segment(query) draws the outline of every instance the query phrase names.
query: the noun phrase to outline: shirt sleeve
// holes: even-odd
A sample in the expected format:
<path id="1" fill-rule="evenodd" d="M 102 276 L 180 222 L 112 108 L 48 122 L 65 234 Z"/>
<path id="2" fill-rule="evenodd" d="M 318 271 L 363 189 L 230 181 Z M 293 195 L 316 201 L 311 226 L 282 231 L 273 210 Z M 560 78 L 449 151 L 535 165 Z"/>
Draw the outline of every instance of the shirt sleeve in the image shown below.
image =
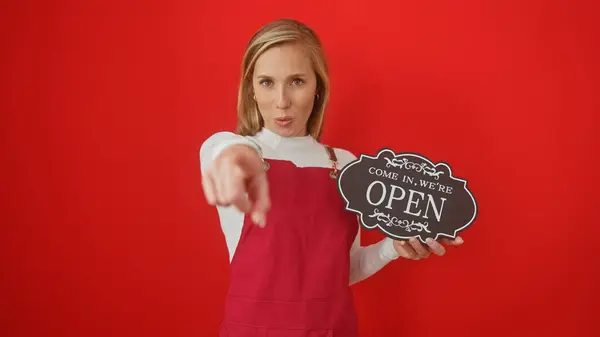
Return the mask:
<path id="1" fill-rule="evenodd" d="M 368 278 L 380 270 L 391 261 L 396 259 L 400 256 L 393 247 L 393 241 L 391 238 L 387 237 L 374 244 L 366 246 L 360 246 L 360 227 L 359 230 L 350 252 L 350 277 L 349 284 L 352 285 Z"/>
<path id="2" fill-rule="evenodd" d="M 260 150 L 256 143 L 243 136 L 230 132 L 217 132 L 209 137 L 202 145 L 199 152 L 201 167 L 201 171 L 204 171 L 210 167 L 215 159 L 220 153 L 231 145 L 240 144 L 248 145 L 260 152 Z"/>
<path id="3" fill-rule="evenodd" d="M 386 237 L 378 242 L 367 246 L 361 246 L 360 233 L 361 227 L 357 220 L 357 225 L 359 229 L 350 251 L 350 277 L 349 284 L 352 285 L 368 278 L 380 270 L 391 261 L 397 259 L 399 255 L 393 246 L 393 239 Z M 339 152 L 338 159 L 342 167 L 358 158 L 347 150 L 335 149 Z"/>

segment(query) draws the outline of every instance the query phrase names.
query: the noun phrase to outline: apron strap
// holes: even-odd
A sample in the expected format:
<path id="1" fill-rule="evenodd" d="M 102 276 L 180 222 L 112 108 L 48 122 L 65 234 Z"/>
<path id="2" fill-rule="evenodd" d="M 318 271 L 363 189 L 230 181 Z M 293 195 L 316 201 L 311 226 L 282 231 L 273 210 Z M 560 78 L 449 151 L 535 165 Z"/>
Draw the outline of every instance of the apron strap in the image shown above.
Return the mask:
<path id="1" fill-rule="evenodd" d="M 332 165 L 332 170 L 330 173 L 331 178 L 336 179 L 338 175 L 339 171 L 337 167 L 338 162 L 337 157 L 334 150 L 331 146 L 325 145 L 324 146 L 328 153 L 329 159 L 331 161 Z"/>
<path id="2" fill-rule="evenodd" d="M 328 153 L 329 157 L 329 159 L 333 162 L 337 162 L 337 158 L 333 148 L 332 147 L 328 145 L 324 145 Z"/>

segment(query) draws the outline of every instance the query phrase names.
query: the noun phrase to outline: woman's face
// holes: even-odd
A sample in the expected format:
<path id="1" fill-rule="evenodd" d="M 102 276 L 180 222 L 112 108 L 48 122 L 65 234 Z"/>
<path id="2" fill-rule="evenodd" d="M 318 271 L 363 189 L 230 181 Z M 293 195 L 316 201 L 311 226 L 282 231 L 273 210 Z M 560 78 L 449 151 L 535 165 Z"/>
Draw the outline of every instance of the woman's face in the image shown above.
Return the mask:
<path id="1" fill-rule="evenodd" d="M 258 107 L 266 128 L 282 136 L 305 136 L 307 132 L 307 122 L 312 111 L 316 93 L 317 79 L 309 56 L 301 45 L 289 43 L 273 47 L 263 53 L 256 61 L 253 77 L 253 89 Z"/>

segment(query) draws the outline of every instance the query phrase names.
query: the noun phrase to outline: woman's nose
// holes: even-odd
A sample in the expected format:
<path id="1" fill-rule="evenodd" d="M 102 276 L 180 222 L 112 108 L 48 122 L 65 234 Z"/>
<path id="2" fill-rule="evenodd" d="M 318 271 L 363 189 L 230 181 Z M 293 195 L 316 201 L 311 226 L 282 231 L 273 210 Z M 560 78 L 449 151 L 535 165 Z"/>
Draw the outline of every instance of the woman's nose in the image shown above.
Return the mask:
<path id="1" fill-rule="evenodd" d="M 281 88 L 279 91 L 277 101 L 277 108 L 280 109 L 285 109 L 290 107 L 291 101 L 288 94 L 286 90 L 286 88 Z"/>

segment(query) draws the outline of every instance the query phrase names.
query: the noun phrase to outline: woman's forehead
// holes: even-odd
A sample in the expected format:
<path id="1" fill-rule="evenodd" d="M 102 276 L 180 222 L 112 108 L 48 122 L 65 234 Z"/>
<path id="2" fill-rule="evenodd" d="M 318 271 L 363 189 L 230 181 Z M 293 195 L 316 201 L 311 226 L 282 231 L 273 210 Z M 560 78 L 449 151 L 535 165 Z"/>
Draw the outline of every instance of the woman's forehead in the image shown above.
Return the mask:
<path id="1" fill-rule="evenodd" d="M 281 76 L 285 77 L 291 74 L 298 74 L 303 73 L 307 74 L 312 72 L 312 64 L 311 59 L 305 48 L 298 44 L 282 44 L 284 45 L 275 46 L 267 50 L 257 59 L 255 67 L 255 76 Z"/>

